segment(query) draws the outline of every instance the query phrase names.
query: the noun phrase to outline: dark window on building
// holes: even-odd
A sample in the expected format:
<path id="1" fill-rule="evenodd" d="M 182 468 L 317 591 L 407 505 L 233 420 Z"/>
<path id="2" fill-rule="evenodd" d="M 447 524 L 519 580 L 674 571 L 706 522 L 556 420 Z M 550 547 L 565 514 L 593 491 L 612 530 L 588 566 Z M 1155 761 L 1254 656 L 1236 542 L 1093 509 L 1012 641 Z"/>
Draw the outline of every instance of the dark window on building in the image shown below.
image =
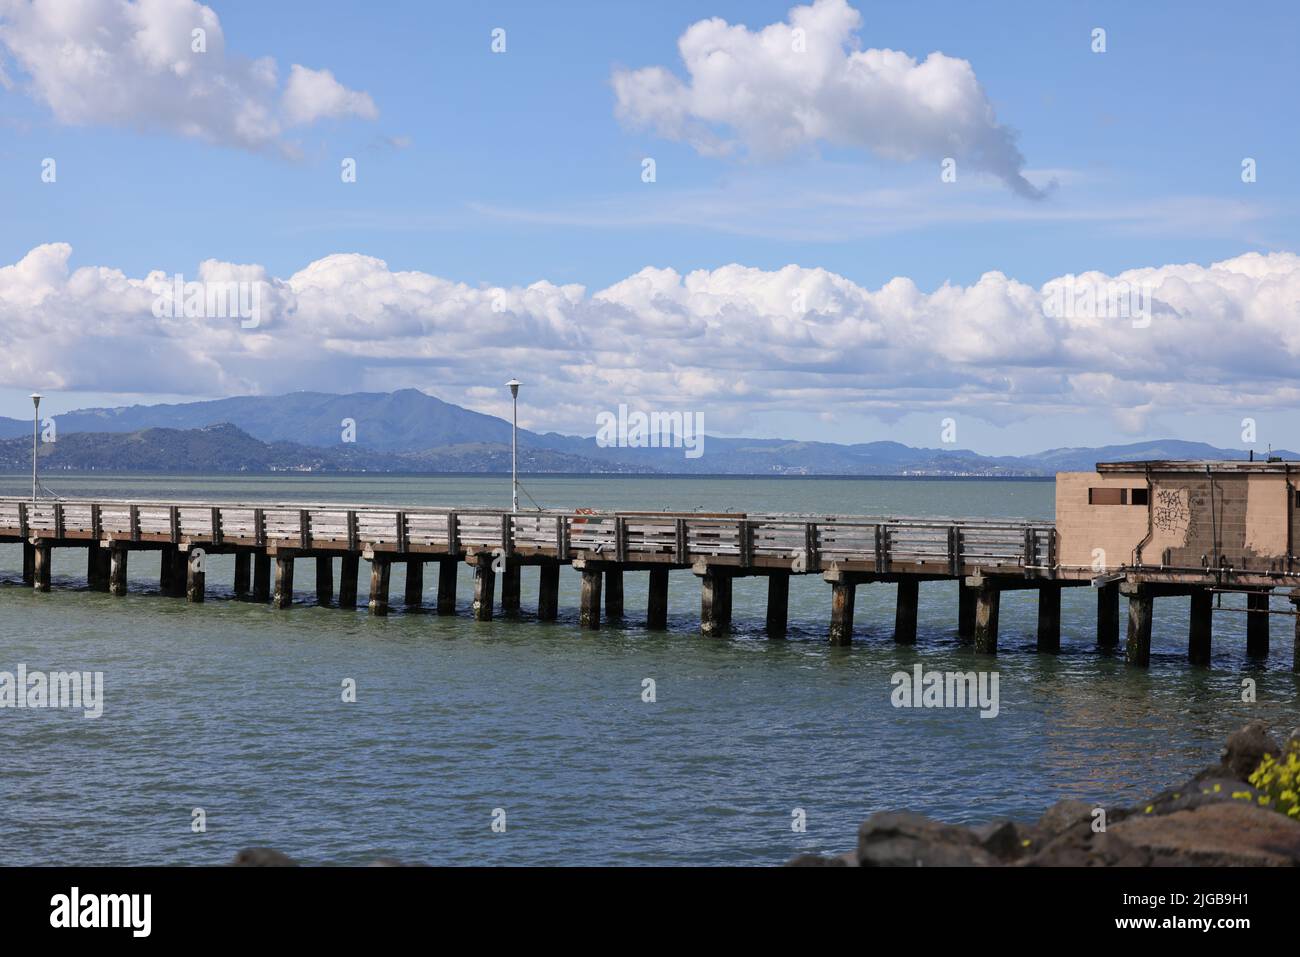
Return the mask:
<path id="1" fill-rule="evenodd" d="M 1128 489 L 1122 488 L 1089 488 L 1089 505 L 1128 505 Z"/>
<path id="2" fill-rule="evenodd" d="M 1135 506 L 1147 506 L 1149 503 L 1149 490 L 1144 487 L 1140 488 L 1135 488 L 1131 490 L 1130 503 Z"/>

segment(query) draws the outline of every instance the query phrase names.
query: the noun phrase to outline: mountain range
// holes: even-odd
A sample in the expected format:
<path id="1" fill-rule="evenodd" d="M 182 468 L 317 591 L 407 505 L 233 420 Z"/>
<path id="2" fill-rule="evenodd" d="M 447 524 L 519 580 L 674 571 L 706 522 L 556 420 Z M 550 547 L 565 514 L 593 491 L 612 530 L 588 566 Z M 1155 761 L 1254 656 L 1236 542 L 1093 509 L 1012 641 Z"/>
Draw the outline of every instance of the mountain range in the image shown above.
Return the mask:
<path id="1" fill-rule="evenodd" d="M 511 424 L 506 420 L 460 407 L 413 389 L 388 393 L 334 394 L 304 391 L 280 396 L 249 396 L 175 404 L 84 409 L 55 416 L 56 442 L 41 444 L 42 468 L 50 470 L 175 471 L 252 471 L 509 472 Z M 1153 459 L 1246 459 L 1249 452 L 1172 439 L 1090 448 L 1058 448 L 1023 456 L 987 456 L 965 449 L 919 448 L 888 441 L 846 444 L 792 440 L 706 436 L 701 457 L 688 458 L 681 448 L 603 448 L 594 438 L 519 430 L 520 468 L 524 472 L 779 475 L 925 475 L 1050 476 L 1057 471 L 1091 469 L 1096 462 Z M 0 417 L 0 471 L 20 471 L 30 467 L 32 422 Z M 1300 459 L 1296 452 L 1274 451 L 1284 459 Z"/>

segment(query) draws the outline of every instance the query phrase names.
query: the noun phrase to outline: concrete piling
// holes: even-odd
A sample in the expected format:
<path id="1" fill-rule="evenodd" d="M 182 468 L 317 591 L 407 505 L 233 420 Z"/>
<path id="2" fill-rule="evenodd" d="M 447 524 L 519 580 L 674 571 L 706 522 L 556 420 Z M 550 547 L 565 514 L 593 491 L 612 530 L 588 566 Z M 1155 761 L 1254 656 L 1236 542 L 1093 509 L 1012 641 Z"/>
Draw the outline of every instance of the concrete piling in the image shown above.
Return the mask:
<path id="1" fill-rule="evenodd" d="M 790 572 L 773 572 L 768 575 L 766 626 L 766 631 L 769 638 L 785 638 L 788 630 L 788 613 Z"/>
<path id="2" fill-rule="evenodd" d="M 899 580 L 897 587 L 894 639 L 897 644 L 916 644 L 917 629 L 919 594 L 919 581 L 915 579 Z"/>

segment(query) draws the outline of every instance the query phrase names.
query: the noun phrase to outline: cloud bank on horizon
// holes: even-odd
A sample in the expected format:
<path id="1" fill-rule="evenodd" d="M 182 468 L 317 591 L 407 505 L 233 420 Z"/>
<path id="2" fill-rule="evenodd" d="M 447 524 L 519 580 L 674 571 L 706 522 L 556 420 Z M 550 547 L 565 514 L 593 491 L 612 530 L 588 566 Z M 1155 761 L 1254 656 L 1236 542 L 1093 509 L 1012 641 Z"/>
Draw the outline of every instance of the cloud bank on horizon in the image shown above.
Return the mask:
<path id="1" fill-rule="evenodd" d="M 702 154 L 729 154 L 742 147 L 755 156 L 777 157 L 820 144 L 861 148 L 883 159 L 902 162 L 953 157 L 959 164 L 994 175 L 1018 194 L 1036 200 L 1046 193 L 1024 176 L 1025 160 L 1017 147 L 1014 132 L 1000 122 L 969 61 L 932 51 L 923 61 L 891 49 L 858 49 L 861 15 L 844 0 L 816 0 L 812 5 L 792 7 L 787 21 L 753 31 L 715 17 L 692 24 L 678 40 L 678 50 L 690 80 L 684 81 L 662 65 L 612 73 L 617 115 L 631 126 L 647 128 L 668 139 L 687 142 Z"/>
<path id="2" fill-rule="evenodd" d="M 292 129 L 308 126 L 322 119 L 343 117 L 378 118 L 376 105 L 368 94 L 348 89 L 327 69 L 313 69 L 294 63 L 281 89 L 278 65 L 272 57 L 249 58 L 227 52 L 224 32 L 214 10 L 193 0 L 81 0 L 75 4 L 49 0 L 0 0 L 0 48 L 30 77 L 29 93 L 49 108 L 57 122 L 69 125 L 104 125 L 167 133 L 251 151 L 272 150 L 291 157 L 298 155 L 297 146 L 284 138 Z M 0 64 L 0 79 L 7 88 L 17 83 Z M 196 31 L 202 31 L 202 51 L 196 51 Z"/>
<path id="3" fill-rule="evenodd" d="M 257 282 L 262 309 L 256 328 L 243 328 L 237 319 L 155 317 L 154 303 L 173 278 L 158 271 L 135 277 L 105 266 L 70 267 L 71 245 L 41 244 L 0 272 L 0 380 L 45 389 L 127 393 L 140 391 L 205 396 L 314 389 L 386 391 L 408 385 L 484 410 L 505 412 L 499 381 L 508 373 L 527 382 L 530 426 L 591 434 L 596 412 L 624 402 L 647 408 L 687 408 L 708 412 L 711 428 L 752 425 L 770 412 L 828 409 L 859 411 L 888 421 L 914 412 L 965 413 L 998 423 L 1043 413 L 1087 411 L 1133 431 L 1153 412 L 1181 409 L 1264 411 L 1300 405 L 1295 369 L 1300 349 L 1300 255 L 1247 253 L 1212 265 L 1181 264 L 1053 279 L 1039 289 L 993 271 L 968 286 L 946 284 L 928 294 L 901 276 L 872 291 L 825 270 L 790 266 L 771 272 L 737 265 L 687 273 L 649 267 L 600 291 L 542 281 L 515 287 L 477 287 L 418 271 L 393 271 L 380 259 L 353 253 L 327 255 L 284 279 L 261 267 L 206 260 L 192 279 L 208 282 Z M 1044 307 L 1062 287 L 1095 286 L 1118 280 L 1151 289 L 1149 323 Z"/>

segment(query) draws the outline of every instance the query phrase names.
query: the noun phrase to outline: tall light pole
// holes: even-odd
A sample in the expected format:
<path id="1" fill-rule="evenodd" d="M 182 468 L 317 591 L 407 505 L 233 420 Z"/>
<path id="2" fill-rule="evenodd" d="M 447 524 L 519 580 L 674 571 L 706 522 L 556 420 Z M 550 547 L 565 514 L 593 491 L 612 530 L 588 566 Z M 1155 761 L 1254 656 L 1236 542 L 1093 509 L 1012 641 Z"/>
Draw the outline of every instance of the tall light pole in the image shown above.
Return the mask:
<path id="1" fill-rule="evenodd" d="M 517 434 L 517 397 L 521 382 L 513 378 L 505 384 L 511 389 L 513 407 L 512 420 L 512 512 L 518 512 Z"/>
<path id="2" fill-rule="evenodd" d="M 33 502 L 37 501 L 38 491 L 37 466 L 38 435 L 39 427 L 39 405 L 42 397 L 38 392 L 31 395 L 34 406 L 33 444 L 32 449 L 32 496 Z"/>

